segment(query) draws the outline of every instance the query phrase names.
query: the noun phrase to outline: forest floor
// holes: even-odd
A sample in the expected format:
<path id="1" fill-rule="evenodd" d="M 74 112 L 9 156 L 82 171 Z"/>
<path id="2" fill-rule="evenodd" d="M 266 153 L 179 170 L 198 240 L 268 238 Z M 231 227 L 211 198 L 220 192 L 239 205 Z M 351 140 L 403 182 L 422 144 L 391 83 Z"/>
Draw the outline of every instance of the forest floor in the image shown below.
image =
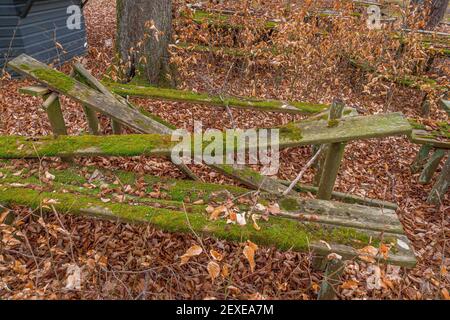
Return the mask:
<path id="1" fill-rule="evenodd" d="M 242 252 L 242 245 L 212 238 L 203 238 L 205 249 L 223 252 L 223 262 L 230 266 L 230 277 L 212 282 L 207 272 L 207 256 L 199 256 L 184 265 L 179 266 L 179 257 L 199 241 L 194 234 L 177 234 L 162 232 L 150 226 L 137 226 L 56 214 L 40 219 L 28 219 L 34 212 L 26 207 L 14 207 L 20 223 L 10 226 L 0 225 L 0 234 L 5 235 L 20 231 L 24 240 L 0 243 L 0 297 L 7 299 L 57 298 L 80 299 L 122 298 L 127 299 L 204 299 L 208 298 L 267 299 L 316 299 L 322 273 L 311 270 L 309 255 L 260 247 L 256 254 L 256 270 L 252 273 Z M 450 277 L 447 271 L 450 266 L 449 224 L 450 220 L 450 196 L 449 192 L 438 208 L 428 205 L 425 201 L 435 179 L 428 185 L 419 185 L 418 174 L 411 174 L 410 165 L 419 147 L 410 143 L 405 136 L 349 143 L 336 184 L 336 190 L 398 203 L 398 214 L 417 256 L 418 264 L 413 270 L 353 261 L 347 264 L 338 294 L 341 299 L 449 299 Z M 361 91 L 361 74 L 341 73 L 334 79 L 322 83 L 301 81 L 295 100 L 330 103 L 335 96 L 344 96 L 347 104 L 358 106 L 368 114 L 399 110 L 408 116 L 418 117 L 422 94 L 417 90 L 394 86 L 392 98 L 386 111 L 386 97 Z M 214 91 L 226 84 L 226 92 L 233 95 L 277 98 L 284 88 L 272 86 L 272 73 L 264 71 L 254 77 L 260 82 L 247 82 L 237 74 L 227 75 L 230 64 L 222 60 L 215 64 L 213 58 L 192 59 L 190 78 L 183 78 L 180 86 L 201 91 Z M 16 89 L 33 82 L 26 79 L 0 81 L 0 134 L 35 136 L 51 134 L 50 126 L 37 98 L 20 95 Z M 85 9 L 89 49 L 88 55 L 80 59 L 98 79 L 112 62 L 115 33 L 115 0 L 91 0 Z M 199 105 L 135 99 L 137 104 L 180 127 L 192 130 L 193 120 L 201 120 L 206 128 L 228 128 L 232 125 L 225 111 Z M 168 161 L 146 157 L 77 159 L 78 166 L 95 166 L 179 178 L 185 177 Z M 237 127 L 248 128 L 285 124 L 299 116 L 232 110 Z M 279 178 L 292 180 L 312 156 L 310 148 L 291 148 L 281 153 Z M 87 127 L 82 109 L 76 102 L 63 98 L 63 111 L 70 134 L 85 133 Z M 83 274 L 82 290 L 69 290 L 65 288 L 68 267 L 74 264 L 82 266 Z M 207 182 L 233 184 L 231 180 L 202 166 L 195 166 L 194 170 Z M 47 160 L 39 162 L 14 161 L 18 172 L 26 166 L 58 167 L 60 163 Z M 448 121 L 444 112 L 433 104 L 431 114 L 432 119 Z M 305 183 L 311 182 L 314 172 L 309 169 L 304 178 Z M 101 118 L 102 126 L 109 133 L 108 119 Z"/>

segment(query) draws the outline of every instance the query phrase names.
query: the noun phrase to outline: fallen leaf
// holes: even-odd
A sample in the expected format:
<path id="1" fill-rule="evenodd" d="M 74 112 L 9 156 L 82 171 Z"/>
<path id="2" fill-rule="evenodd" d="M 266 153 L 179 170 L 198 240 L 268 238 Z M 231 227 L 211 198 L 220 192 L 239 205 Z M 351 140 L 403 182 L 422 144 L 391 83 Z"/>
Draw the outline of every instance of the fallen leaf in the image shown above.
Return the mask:
<path id="1" fill-rule="evenodd" d="M 55 176 L 50 173 L 47 171 L 46 171 L 44 175 L 45 178 L 49 180 L 54 180 L 55 178 Z"/>
<path id="2" fill-rule="evenodd" d="M 342 289 L 355 289 L 359 286 L 358 285 L 359 282 L 355 280 L 349 280 L 347 281 L 346 281 L 341 285 Z"/>
<path id="3" fill-rule="evenodd" d="M 227 287 L 228 291 L 231 291 L 229 292 L 233 295 L 239 295 L 241 291 L 240 289 L 232 285 L 231 285 Z"/>
<path id="4" fill-rule="evenodd" d="M 389 254 L 390 248 L 390 247 L 382 243 L 380 245 L 379 251 L 385 260 L 386 259 L 387 259 Z"/>
<path id="5" fill-rule="evenodd" d="M 207 266 L 207 269 L 210 276 L 213 281 L 216 279 L 219 274 L 221 269 L 220 268 L 219 264 L 213 261 L 210 261 Z"/>
<path id="6" fill-rule="evenodd" d="M 444 299 L 446 300 L 450 300 L 450 295 L 447 289 L 446 288 L 442 288 L 441 291 L 441 293 Z"/>
<path id="7" fill-rule="evenodd" d="M 219 262 L 223 259 L 223 255 L 217 251 L 213 249 L 212 250 L 211 248 L 210 253 L 214 260 L 219 261 Z"/>
<path id="8" fill-rule="evenodd" d="M 279 207 L 278 203 L 274 203 L 274 204 L 269 205 L 267 209 L 268 209 L 269 213 L 276 216 L 277 215 L 281 213 L 280 207 Z"/>
<path id="9" fill-rule="evenodd" d="M 226 265 L 223 265 L 221 273 L 222 277 L 227 278 L 229 275 L 229 270 L 228 265 L 224 264 Z"/>
<path id="10" fill-rule="evenodd" d="M 260 215 L 252 214 L 253 225 L 254 229 L 258 231 L 262 229 L 261 228 L 257 223 L 257 221 L 260 217 Z"/>
<path id="11" fill-rule="evenodd" d="M 227 212 L 227 207 L 223 205 L 220 206 L 214 209 L 210 215 L 209 219 L 212 220 L 217 220 L 219 217 L 221 213 Z"/>
<path id="12" fill-rule="evenodd" d="M 266 211 L 266 207 L 263 205 L 259 203 L 258 202 L 255 206 L 255 210 L 262 212 Z"/>
<path id="13" fill-rule="evenodd" d="M 370 245 L 358 250 L 359 256 L 360 259 L 366 262 L 373 263 L 376 261 L 375 258 L 378 252 L 378 249 Z"/>
<path id="14" fill-rule="evenodd" d="M 251 272 L 254 272 L 256 264 L 254 258 L 255 253 L 258 248 L 258 246 L 250 241 L 247 241 L 247 245 L 244 248 L 243 253 L 246 258 L 248 261 L 250 266 Z"/>
<path id="15" fill-rule="evenodd" d="M 68 290 L 81 290 L 81 269 L 78 265 L 74 264 L 67 264 L 66 277 L 66 284 L 65 288 Z"/>
<path id="16" fill-rule="evenodd" d="M 185 254 L 180 257 L 181 258 L 181 262 L 180 265 L 182 265 L 188 262 L 190 258 L 196 256 L 200 255 L 203 251 L 202 247 L 201 247 L 198 245 L 193 245 L 187 250 Z"/>
<path id="17" fill-rule="evenodd" d="M 258 292 L 257 292 L 253 294 L 251 294 L 246 296 L 248 300 L 266 300 L 266 297 Z"/>
<path id="18" fill-rule="evenodd" d="M 317 283 L 313 282 L 311 285 L 312 288 L 315 293 L 318 293 L 320 289 L 320 287 Z"/>

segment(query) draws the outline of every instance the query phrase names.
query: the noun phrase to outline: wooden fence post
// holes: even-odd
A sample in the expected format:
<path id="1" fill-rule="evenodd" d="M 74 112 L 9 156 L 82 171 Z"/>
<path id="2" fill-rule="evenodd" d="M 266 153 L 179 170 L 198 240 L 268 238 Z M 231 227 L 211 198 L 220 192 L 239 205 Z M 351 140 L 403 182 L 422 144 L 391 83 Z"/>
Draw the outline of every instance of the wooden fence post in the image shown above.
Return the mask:
<path id="1" fill-rule="evenodd" d="M 432 146 L 424 144 L 420 148 L 418 152 L 416 157 L 411 165 L 411 171 L 412 173 L 416 173 L 420 171 L 423 167 L 427 160 L 429 156 L 430 151 L 432 150 Z"/>
<path id="2" fill-rule="evenodd" d="M 62 112 L 58 93 L 54 92 L 44 97 L 44 101 L 42 107 L 46 112 L 48 116 L 50 124 L 52 128 L 53 133 L 55 136 L 64 135 L 68 135 L 64 120 Z"/>
<path id="3" fill-rule="evenodd" d="M 327 146 L 325 155 L 325 159 L 321 173 L 320 171 L 316 174 L 320 174 L 320 180 L 318 192 L 318 199 L 330 200 L 340 165 L 344 152 L 345 147 L 346 143 L 334 143 Z M 329 126 L 334 126 L 339 124 L 339 120 L 342 116 L 345 105 L 342 101 L 335 100 L 332 105 L 330 109 L 329 120 Z"/>
<path id="4" fill-rule="evenodd" d="M 92 109 L 88 106 L 84 104 L 82 106 L 84 111 L 89 130 L 90 135 L 98 135 L 100 134 L 99 127 L 99 121 L 95 110 Z M 75 79 L 84 84 L 89 86 L 89 85 L 83 77 L 74 69 L 73 75 L 74 79 Z"/>
<path id="5" fill-rule="evenodd" d="M 446 161 L 443 168 L 439 178 L 433 187 L 428 197 L 427 201 L 428 203 L 437 205 L 442 201 L 448 187 L 449 187 L 450 183 L 450 156 L 449 156 Z"/>
<path id="6" fill-rule="evenodd" d="M 113 94 L 85 69 L 84 66 L 79 63 L 75 63 L 74 70 L 79 80 L 90 87 L 104 94 L 113 99 L 119 99 Z M 111 125 L 113 134 L 122 134 L 122 124 L 110 117 L 111 121 Z"/>
<path id="7" fill-rule="evenodd" d="M 42 107 L 46 111 L 53 133 L 55 137 L 62 135 L 68 135 L 67 129 L 65 123 L 62 112 L 61 107 L 59 96 L 55 91 L 44 96 L 44 101 Z M 61 161 L 69 163 L 73 162 L 73 157 L 61 157 Z"/>
<path id="8" fill-rule="evenodd" d="M 441 149 L 437 149 L 432 155 L 429 160 L 425 165 L 423 170 L 419 178 L 419 183 L 424 184 L 426 184 L 430 182 L 442 159 L 445 155 L 446 154 L 446 150 Z"/>
<path id="9" fill-rule="evenodd" d="M 336 288 L 340 282 L 340 277 L 343 271 L 344 267 L 342 260 L 337 258 L 336 258 L 329 260 L 326 269 L 319 293 L 318 300 L 332 300 L 336 298 Z"/>

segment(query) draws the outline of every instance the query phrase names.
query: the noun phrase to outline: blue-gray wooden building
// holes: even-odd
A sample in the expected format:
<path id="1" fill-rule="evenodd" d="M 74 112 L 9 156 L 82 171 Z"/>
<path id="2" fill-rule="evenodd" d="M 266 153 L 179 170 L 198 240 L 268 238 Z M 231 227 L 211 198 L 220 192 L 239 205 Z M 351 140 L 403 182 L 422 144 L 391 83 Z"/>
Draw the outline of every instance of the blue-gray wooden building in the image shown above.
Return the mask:
<path id="1" fill-rule="evenodd" d="M 81 17 L 79 26 L 73 23 L 78 21 L 73 19 L 74 8 L 69 6 L 77 5 L 81 8 L 83 4 L 83 0 L 0 0 L 0 75 L 6 69 L 5 65 L 8 61 L 21 54 L 25 53 L 45 63 L 52 63 L 55 65 L 59 65 L 75 57 L 85 54 L 87 47 L 87 42 L 85 25 L 83 14 Z"/>

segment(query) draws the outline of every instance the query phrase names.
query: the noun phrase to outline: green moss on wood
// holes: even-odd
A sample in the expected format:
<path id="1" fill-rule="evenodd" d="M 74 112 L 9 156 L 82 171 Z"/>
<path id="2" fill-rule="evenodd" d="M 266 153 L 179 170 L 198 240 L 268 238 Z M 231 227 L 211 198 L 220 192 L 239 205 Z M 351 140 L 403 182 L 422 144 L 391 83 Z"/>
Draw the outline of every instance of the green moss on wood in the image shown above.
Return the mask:
<path id="1" fill-rule="evenodd" d="M 89 215 L 114 220 L 119 219 L 123 221 L 138 223 L 147 222 L 165 231 L 192 233 L 191 227 L 194 231 L 207 235 L 213 235 L 219 238 L 236 241 L 249 239 L 259 244 L 266 245 L 273 245 L 284 250 L 292 249 L 302 251 L 308 250 L 310 243 L 322 240 L 328 243 L 350 245 L 357 248 L 362 247 L 370 243 L 370 236 L 355 229 L 335 226 L 334 227 L 312 222 L 302 222 L 284 218 L 272 217 L 268 222 L 260 221 L 261 231 L 256 231 L 251 224 L 245 226 L 227 225 L 225 220 L 209 221 L 206 215 L 197 213 L 187 213 L 179 211 L 136 205 L 130 205 L 122 203 L 104 203 L 98 199 L 81 195 L 75 195 L 68 193 L 43 192 L 22 188 L 10 188 L 0 187 L 0 203 L 7 205 L 18 204 L 35 208 L 40 207 L 44 198 L 56 200 L 55 208 L 62 213 L 70 213 L 78 215 Z"/>
<path id="2" fill-rule="evenodd" d="M 67 75 L 63 73 L 57 71 L 53 69 L 36 69 L 31 71 L 32 74 L 40 79 L 49 83 L 53 87 L 57 88 L 65 93 L 70 91 L 74 87 L 75 83 L 76 83 L 74 79 Z"/>
<path id="3" fill-rule="evenodd" d="M 338 126 L 339 122 L 339 120 L 337 119 L 330 119 L 332 120 L 328 120 L 328 127 L 334 127 Z"/>
<path id="4" fill-rule="evenodd" d="M 173 101 L 187 102 L 212 105 L 224 107 L 226 106 L 242 108 L 258 109 L 261 111 L 274 111 L 290 113 L 298 113 L 311 114 L 326 110 L 328 107 L 327 105 L 304 102 L 292 102 L 284 103 L 283 101 L 271 100 L 264 100 L 249 98 L 221 97 L 202 93 L 198 93 L 190 91 L 155 87 L 149 86 L 140 86 L 125 84 L 114 83 L 105 81 L 104 84 L 110 88 L 115 93 L 124 96 L 146 97 L 150 98 Z"/>

